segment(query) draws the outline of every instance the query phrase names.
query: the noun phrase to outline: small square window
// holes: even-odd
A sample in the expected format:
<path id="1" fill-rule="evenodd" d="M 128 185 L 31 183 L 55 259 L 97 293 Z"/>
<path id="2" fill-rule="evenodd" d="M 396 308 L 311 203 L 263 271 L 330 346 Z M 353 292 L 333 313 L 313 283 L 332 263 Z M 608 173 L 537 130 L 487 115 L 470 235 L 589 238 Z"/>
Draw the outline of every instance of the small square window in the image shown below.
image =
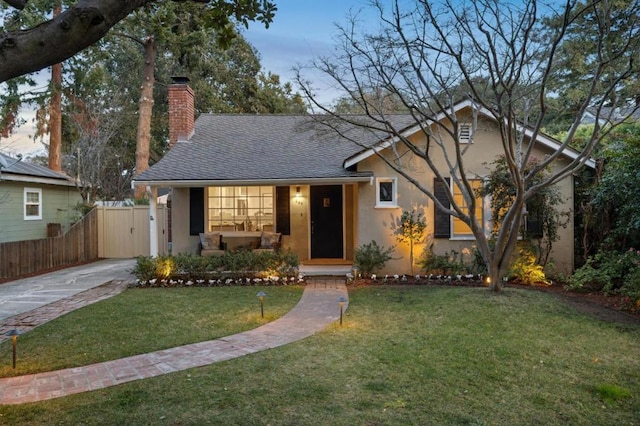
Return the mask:
<path id="1" fill-rule="evenodd" d="M 376 207 L 381 208 L 389 207 L 393 208 L 397 207 L 397 182 L 395 178 L 377 178 L 376 181 Z"/>
<path id="2" fill-rule="evenodd" d="M 472 139 L 472 126 L 468 124 L 463 124 L 459 125 L 459 142 L 462 143 L 471 143 Z"/>
<path id="3" fill-rule="evenodd" d="M 42 193 L 41 189 L 37 188 L 24 188 L 24 220 L 42 220 Z"/>

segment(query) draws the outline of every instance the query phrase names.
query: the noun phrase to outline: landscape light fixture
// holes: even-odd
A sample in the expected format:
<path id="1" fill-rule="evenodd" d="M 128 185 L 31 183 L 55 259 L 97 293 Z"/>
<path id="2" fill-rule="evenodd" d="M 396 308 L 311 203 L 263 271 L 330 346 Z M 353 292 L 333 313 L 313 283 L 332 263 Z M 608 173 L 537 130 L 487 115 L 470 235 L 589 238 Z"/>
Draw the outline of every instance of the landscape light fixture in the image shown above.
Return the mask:
<path id="1" fill-rule="evenodd" d="M 344 305 L 347 300 L 346 301 L 345 297 L 341 296 L 342 297 L 339 297 L 338 301 L 340 308 L 340 324 L 342 327 L 343 323 L 343 313 Z"/>
<path id="2" fill-rule="evenodd" d="M 261 311 L 261 317 L 264 318 L 264 298 L 266 295 L 266 293 L 262 291 L 259 291 L 256 296 L 258 297 L 260 301 Z"/>
<path id="3" fill-rule="evenodd" d="M 17 337 L 21 334 L 17 329 L 13 329 L 6 333 L 7 336 L 11 336 L 12 342 L 12 366 L 14 370 L 16 367 L 17 344 Z"/>

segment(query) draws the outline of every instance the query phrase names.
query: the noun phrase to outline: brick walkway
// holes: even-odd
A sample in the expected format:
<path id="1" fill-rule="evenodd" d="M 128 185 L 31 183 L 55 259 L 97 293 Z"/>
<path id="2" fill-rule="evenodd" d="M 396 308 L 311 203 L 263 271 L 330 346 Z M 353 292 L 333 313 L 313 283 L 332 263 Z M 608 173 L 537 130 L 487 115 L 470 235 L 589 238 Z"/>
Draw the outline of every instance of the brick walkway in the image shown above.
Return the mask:
<path id="1" fill-rule="evenodd" d="M 124 383 L 197 367 L 203 366 L 284 345 L 312 335 L 339 319 L 339 309 L 337 301 L 339 297 L 349 298 L 343 279 L 321 278 L 314 278 L 307 283 L 301 300 L 289 313 L 277 320 L 252 330 L 215 340 L 197 343 L 159 351 L 86 366 L 30 375 L 0 379 L 0 404 L 16 404 L 46 400 L 73 394 L 95 390 Z"/>

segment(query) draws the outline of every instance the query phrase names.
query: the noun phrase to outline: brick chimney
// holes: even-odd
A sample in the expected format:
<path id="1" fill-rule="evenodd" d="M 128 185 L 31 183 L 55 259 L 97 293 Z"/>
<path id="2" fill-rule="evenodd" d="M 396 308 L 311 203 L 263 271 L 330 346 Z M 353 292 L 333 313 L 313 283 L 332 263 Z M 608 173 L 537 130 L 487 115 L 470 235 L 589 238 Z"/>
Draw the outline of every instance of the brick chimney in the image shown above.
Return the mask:
<path id="1" fill-rule="evenodd" d="M 194 93 L 192 89 L 189 85 L 189 79 L 186 77 L 172 77 L 172 83 L 168 89 L 169 119 L 169 148 L 173 147 L 178 140 L 186 140 L 192 136 L 194 129 L 194 119 L 195 115 L 194 100 Z"/>

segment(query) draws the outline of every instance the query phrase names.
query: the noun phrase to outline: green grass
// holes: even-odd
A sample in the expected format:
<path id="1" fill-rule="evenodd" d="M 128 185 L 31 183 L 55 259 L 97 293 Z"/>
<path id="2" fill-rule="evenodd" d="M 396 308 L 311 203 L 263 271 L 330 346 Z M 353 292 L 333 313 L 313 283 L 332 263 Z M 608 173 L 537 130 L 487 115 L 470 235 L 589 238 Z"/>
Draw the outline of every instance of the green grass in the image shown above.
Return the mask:
<path id="1" fill-rule="evenodd" d="M 117 296 L 70 313 L 54 321 L 47 323 L 20 337 L 18 341 L 18 359 L 16 371 L 11 368 L 11 343 L 7 340 L 0 345 L 0 377 L 13 376 L 85 365 L 217 338 L 251 329 L 280 317 L 296 305 L 302 294 L 302 286 L 273 287 L 160 288 L 146 289 L 129 289 Z M 261 290 L 267 293 L 265 300 L 265 318 L 261 318 L 259 301 L 255 294 Z"/>
<path id="2" fill-rule="evenodd" d="M 640 327 L 609 324 L 578 313 L 546 293 L 509 289 L 499 296 L 479 288 L 415 287 L 350 288 L 350 302 L 343 328 L 336 324 L 311 337 L 283 347 L 208 366 L 84 394 L 39 403 L 0 407 L 0 423 L 41 424 L 142 424 L 197 425 L 204 424 L 249 425 L 257 424 L 334 425 L 425 425 L 440 424 L 509 425 L 569 424 L 638 425 L 640 417 Z"/>

